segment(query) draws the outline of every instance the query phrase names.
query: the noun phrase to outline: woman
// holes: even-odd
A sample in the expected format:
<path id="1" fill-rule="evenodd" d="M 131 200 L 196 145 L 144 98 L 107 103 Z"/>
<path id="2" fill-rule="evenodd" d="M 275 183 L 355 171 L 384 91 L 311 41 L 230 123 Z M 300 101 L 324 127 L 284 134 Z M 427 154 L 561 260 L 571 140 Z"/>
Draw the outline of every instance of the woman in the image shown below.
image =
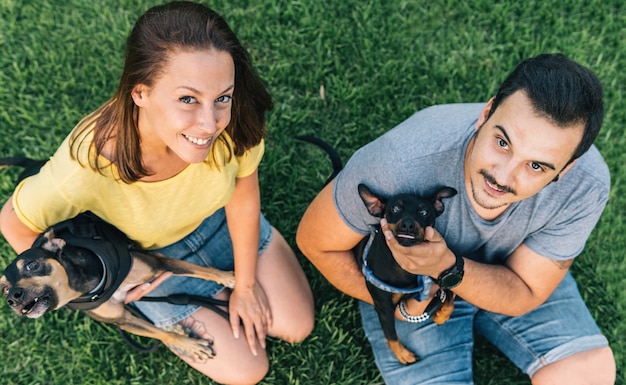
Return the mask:
<path id="1" fill-rule="evenodd" d="M 292 251 L 280 233 L 261 215 L 257 168 L 263 154 L 265 129 L 264 113 L 273 107 L 271 98 L 252 67 L 250 57 L 224 20 L 213 11 L 201 5 L 187 2 L 176 2 L 152 8 L 138 19 L 127 41 L 124 70 L 117 91 L 109 101 L 82 120 L 40 172 L 19 185 L 0 213 L 0 230 L 17 253 L 31 246 L 34 239 L 49 226 L 88 210 L 113 224 L 146 249 L 198 263 L 235 271 L 236 287 L 229 293 L 213 282 L 179 277 L 161 277 L 151 289 L 155 295 L 183 292 L 229 300 L 230 323 L 208 309 L 157 303 L 136 303 L 137 307 L 158 326 L 183 332 L 213 341 L 217 357 L 206 362 L 198 362 L 180 352 L 174 352 L 190 365 L 216 381 L 224 383 L 254 383 L 260 381 L 268 371 L 268 360 L 264 348 L 267 334 L 293 343 L 303 339 L 312 331 L 314 314 L 312 295 L 305 276 Z M 143 295 L 139 287 L 126 300 L 136 299 Z"/>

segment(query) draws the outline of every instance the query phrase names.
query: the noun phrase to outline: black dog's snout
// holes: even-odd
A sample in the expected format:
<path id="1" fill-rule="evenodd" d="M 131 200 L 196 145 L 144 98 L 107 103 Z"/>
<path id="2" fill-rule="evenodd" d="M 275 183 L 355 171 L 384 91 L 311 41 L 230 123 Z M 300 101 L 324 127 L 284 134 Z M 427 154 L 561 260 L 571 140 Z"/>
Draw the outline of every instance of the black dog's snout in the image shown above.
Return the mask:
<path id="1" fill-rule="evenodd" d="M 14 288 L 10 289 L 9 294 L 7 298 L 7 303 L 11 306 L 16 306 L 22 302 L 23 294 L 23 289 L 18 287 L 19 288 Z"/>
<path id="2" fill-rule="evenodd" d="M 402 220 L 399 225 L 399 230 L 406 233 L 411 233 L 415 231 L 415 222 L 411 220 Z"/>

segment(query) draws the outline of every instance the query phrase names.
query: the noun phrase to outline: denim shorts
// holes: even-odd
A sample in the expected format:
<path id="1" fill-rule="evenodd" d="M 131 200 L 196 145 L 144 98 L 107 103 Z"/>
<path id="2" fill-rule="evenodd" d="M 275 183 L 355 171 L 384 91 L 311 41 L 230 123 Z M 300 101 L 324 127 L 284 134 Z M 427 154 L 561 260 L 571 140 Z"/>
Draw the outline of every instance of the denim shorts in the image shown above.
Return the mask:
<path id="1" fill-rule="evenodd" d="M 455 301 L 455 308 L 450 320 L 439 326 L 429 320 L 420 325 L 396 320 L 396 327 L 400 341 L 422 359 L 418 362 L 407 366 L 400 364 L 387 345 L 374 308 L 367 303 L 360 303 L 362 323 L 367 337 L 372 347 L 377 365 L 386 383 L 392 385 L 427 384 L 473 384 L 473 331 L 484 336 L 508 357 L 513 363 L 530 376 L 544 366 L 576 353 L 597 348 L 608 346 L 608 342 L 599 329 L 580 295 L 573 277 L 568 273 L 551 297 L 537 309 L 518 317 L 509 317 L 479 309 L 457 297 Z"/>
<path id="2" fill-rule="evenodd" d="M 228 271 L 232 271 L 234 267 L 233 249 L 227 225 L 224 209 L 220 209 L 208 218 L 204 220 L 198 228 L 181 240 L 173 244 L 150 252 L 157 252 L 169 257 L 188 261 L 203 266 L 209 266 Z M 212 281 L 208 281 L 197 278 L 181 277 L 170 277 L 151 292 L 148 296 L 155 297 L 178 293 L 183 293 L 211 297 L 217 295 L 224 287 Z M 157 326 L 162 327 L 171 325 L 181 321 L 197 311 L 199 307 L 194 305 L 176 305 L 160 302 L 147 302 L 137 301 L 132 304 Z M 260 256 L 272 239 L 272 227 L 261 213 L 259 254 Z"/>

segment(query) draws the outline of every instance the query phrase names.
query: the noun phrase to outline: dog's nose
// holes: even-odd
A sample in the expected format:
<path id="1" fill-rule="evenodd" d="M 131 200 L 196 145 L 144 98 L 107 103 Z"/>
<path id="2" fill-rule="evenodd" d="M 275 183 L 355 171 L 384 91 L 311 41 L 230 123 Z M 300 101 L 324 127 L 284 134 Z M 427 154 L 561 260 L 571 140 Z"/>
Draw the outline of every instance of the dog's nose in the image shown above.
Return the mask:
<path id="1" fill-rule="evenodd" d="M 7 298 L 7 302 L 11 307 L 16 306 L 21 303 L 22 297 L 23 299 L 23 289 L 18 287 L 19 288 L 13 288 L 11 289 Z"/>
<path id="2" fill-rule="evenodd" d="M 404 232 L 411 232 L 415 231 L 415 223 L 412 221 L 402 221 L 400 224 L 400 230 Z"/>

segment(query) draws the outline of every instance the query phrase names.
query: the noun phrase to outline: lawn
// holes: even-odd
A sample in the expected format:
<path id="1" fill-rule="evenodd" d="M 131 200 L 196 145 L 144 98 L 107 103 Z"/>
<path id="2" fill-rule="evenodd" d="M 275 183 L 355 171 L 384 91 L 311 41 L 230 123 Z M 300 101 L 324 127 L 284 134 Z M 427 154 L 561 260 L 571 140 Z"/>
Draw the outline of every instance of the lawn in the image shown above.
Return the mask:
<path id="1" fill-rule="evenodd" d="M 626 7 L 622 0 L 517 1 L 375 0 L 215 0 L 209 4 L 224 16 L 253 56 L 258 70 L 273 95 L 276 107 L 268 116 L 267 152 L 260 168 L 263 211 L 295 249 L 295 231 L 301 215 L 321 187 L 332 166 L 321 151 L 293 140 L 297 134 L 314 134 L 328 140 L 346 159 L 359 147 L 396 125 L 418 110 L 434 104 L 487 101 L 503 78 L 521 59 L 544 52 L 562 52 L 595 70 L 605 87 L 606 120 L 596 144 L 605 157 L 613 177 L 610 201 L 585 250 L 572 267 L 585 300 L 614 348 L 618 367 L 618 384 L 626 384 L 626 290 L 626 224 L 624 213 L 626 206 L 626 132 L 626 71 Z M 38 158 L 50 156 L 79 119 L 104 102 L 114 92 L 121 71 L 124 40 L 135 19 L 158 0 L 0 0 L 0 156 L 25 155 Z M 114 328 L 94 322 L 81 313 L 62 310 L 35 320 L 16 318 L 5 304 L 0 306 L 1 382 L 8 385 L 63 384 L 207 384 L 207 380 L 174 357 L 163 347 L 149 356 L 136 353 L 124 344 Z M 330 286 L 302 255 L 298 255 L 315 293 L 317 322 L 313 334 L 301 344 L 293 345 L 273 340 L 267 344 L 272 365 L 264 385 L 302 384 L 365 385 L 382 383 L 359 323 L 356 303 Z M 479 339 L 475 353 L 475 384 L 529 384 L 529 380 L 490 345 Z M 9 169 L 0 171 L 0 202 L 9 198 L 18 170 Z M 4 240 L 0 239 L 0 261 L 3 266 L 16 255 Z"/>

